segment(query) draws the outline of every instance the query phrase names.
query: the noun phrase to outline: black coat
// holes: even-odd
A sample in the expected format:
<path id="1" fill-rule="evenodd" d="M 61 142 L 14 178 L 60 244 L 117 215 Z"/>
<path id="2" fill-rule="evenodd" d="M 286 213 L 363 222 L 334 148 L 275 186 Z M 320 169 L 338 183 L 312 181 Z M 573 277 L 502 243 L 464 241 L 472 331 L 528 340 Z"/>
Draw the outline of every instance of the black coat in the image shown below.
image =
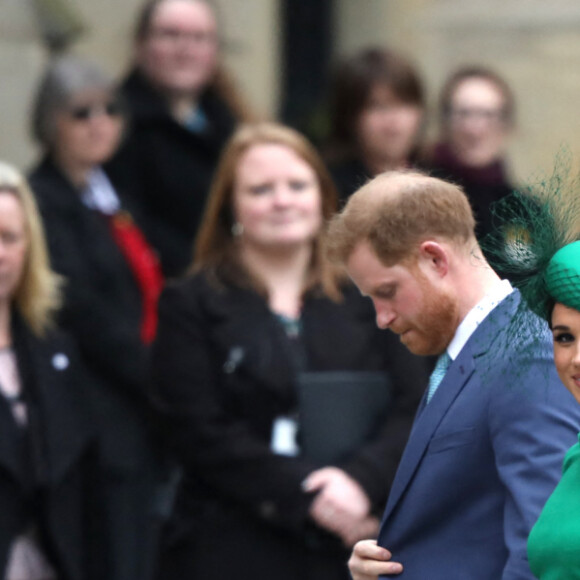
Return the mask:
<path id="1" fill-rule="evenodd" d="M 130 399 L 143 399 L 147 362 L 147 351 L 140 338 L 142 303 L 140 292 L 130 267 L 114 239 L 107 221 L 97 212 L 85 206 L 78 191 L 50 159 L 46 158 L 30 174 L 29 181 L 37 200 L 44 224 L 53 269 L 66 278 L 64 307 L 59 321 L 76 339 L 91 371 L 96 375 L 113 384 Z"/>
<path id="2" fill-rule="evenodd" d="M 167 440 L 184 468 L 184 480 L 175 515 L 176 527 L 189 528 L 178 552 L 168 550 L 160 577 L 169 579 L 186 577 L 207 580 L 230 577 L 260 579 L 341 578 L 346 573 L 345 554 L 334 538 L 316 528 L 307 515 L 312 498 L 301 490 L 301 482 L 316 467 L 304 458 L 275 455 L 269 449 L 273 420 L 296 409 L 296 368 L 285 332 L 262 298 L 254 292 L 230 286 L 219 292 L 200 274 L 167 288 L 161 298 L 159 335 L 153 350 L 154 405 L 158 409 Z M 309 294 L 304 303 L 302 317 L 302 337 L 308 371 L 355 370 L 387 370 L 392 376 L 395 394 L 392 413 L 378 436 L 340 466 L 361 484 L 377 511 L 381 511 L 409 432 L 416 406 L 427 382 L 427 373 L 423 361 L 409 354 L 394 334 L 377 330 L 372 307 L 353 287 L 345 288 L 345 302 L 338 304 L 325 297 Z M 239 346 L 244 355 L 235 368 L 225 364 Z"/>
<path id="3" fill-rule="evenodd" d="M 114 549 L 111 580 L 146 580 L 153 534 L 151 514 L 158 470 L 157 460 L 151 435 L 146 394 L 147 369 L 149 351 L 140 338 L 142 311 L 141 294 L 129 265 L 115 241 L 106 218 L 83 204 L 79 193 L 49 158 L 44 160 L 30 175 L 30 182 L 42 214 L 52 267 L 66 278 L 64 303 L 59 322 L 77 341 L 81 355 L 94 381 L 89 394 L 93 412 L 98 425 L 104 474 L 103 489 L 107 496 L 106 506 L 110 536 Z"/>
<path id="4" fill-rule="evenodd" d="M 340 163 L 333 164 L 329 167 L 333 180 L 338 191 L 340 203 L 344 204 L 352 194 L 370 180 L 373 176 L 371 171 L 357 158 L 351 158 Z"/>
<path id="5" fill-rule="evenodd" d="M 349 197 L 369 181 L 375 177 L 374 173 L 370 170 L 360 158 L 351 156 L 346 158 L 340 162 L 330 164 L 329 169 L 339 195 L 340 205 L 344 204 L 348 201 Z M 422 169 L 420 161 L 416 152 L 413 152 L 405 167 Z"/>
<path id="6" fill-rule="evenodd" d="M 109 169 L 118 182 L 137 204 L 143 217 L 142 226 L 148 238 L 159 252 L 165 275 L 172 276 L 181 275 L 192 260 L 193 243 L 203 213 L 211 182 L 222 148 L 234 129 L 235 119 L 225 103 L 212 91 L 207 91 L 200 100 L 200 106 L 208 120 L 208 127 L 200 133 L 194 133 L 176 121 L 170 113 L 167 103 L 138 72 L 134 70 L 121 86 L 129 107 L 130 121 L 128 133 L 124 143 Z"/>
<path id="7" fill-rule="evenodd" d="M 12 337 L 28 418 L 26 428 L 17 426 L 8 401 L 0 395 L 0 569 L 4 578 L 9 550 L 15 538 L 34 522 L 38 528 L 48 554 L 61 580 L 102 580 L 106 577 L 108 550 L 102 523 L 103 505 L 99 491 L 96 436 L 86 400 L 87 378 L 81 369 L 70 342 L 60 334 L 50 333 L 41 339 L 31 333 L 21 319 L 14 312 Z"/>

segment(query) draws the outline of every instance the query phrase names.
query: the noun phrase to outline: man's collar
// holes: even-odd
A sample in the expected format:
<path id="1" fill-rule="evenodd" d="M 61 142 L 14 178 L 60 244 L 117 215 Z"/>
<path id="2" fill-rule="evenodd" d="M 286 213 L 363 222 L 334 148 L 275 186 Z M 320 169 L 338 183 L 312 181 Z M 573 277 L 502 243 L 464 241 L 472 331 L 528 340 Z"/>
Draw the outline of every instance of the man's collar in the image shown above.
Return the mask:
<path id="1" fill-rule="evenodd" d="M 510 294 L 513 292 L 513 288 L 508 280 L 502 280 L 494 284 L 490 290 L 468 313 L 458 327 L 453 338 L 448 346 L 446 350 L 452 360 L 455 360 L 471 336 L 483 321 L 495 308 L 500 303 Z"/>

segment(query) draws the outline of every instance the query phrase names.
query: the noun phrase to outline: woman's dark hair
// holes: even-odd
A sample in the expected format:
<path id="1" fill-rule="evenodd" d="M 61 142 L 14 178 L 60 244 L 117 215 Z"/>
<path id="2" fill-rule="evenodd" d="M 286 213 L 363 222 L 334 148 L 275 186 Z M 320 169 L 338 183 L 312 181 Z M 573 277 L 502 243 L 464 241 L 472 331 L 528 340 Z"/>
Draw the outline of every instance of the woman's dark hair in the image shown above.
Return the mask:
<path id="1" fill-rule="evenodd" d="M 389 88 L 396 98 L 407 104 L 415 105 L 421 108 L 425 108 L 425 96 L 422 81 L 414 65 L 402 55 L 392 50 L 374 47 L 364 49 L 341 61 L 335 70 L 331 93 L 329 155 L 332 160 L 354 154 L 357 147 L 356 128 L 359 117 L 368 104 L 372 90 L 378 85 L 383 85 Z"/>
<path id="2" fill-rule="evenodd" d="M 549 297 L 548 299 L 547 306 L 547 312 L 549 313 L 547 322 L 550 329 L 551 331 L 552 329 L 552 321 L 553 311 L 556 304 L 556 302 L 553 298 Z"/>
<path id="3" fill-rule="evenodd" d="M 439 106 L 440 120 L 444 130 L 449 120 L 453 95 L 461 83 L 470 79 L 483 79 L 495 86 L 502 96 L 504 102 L 502 119 L 509 126 L 514 126 L 516 114 L 515 98 L 512 90 L 505 79 L 494 71 L 486 67 L 477 65 L 463 67 L 454 72 L 447 80 L 442 89 L 440 97 Z"/>

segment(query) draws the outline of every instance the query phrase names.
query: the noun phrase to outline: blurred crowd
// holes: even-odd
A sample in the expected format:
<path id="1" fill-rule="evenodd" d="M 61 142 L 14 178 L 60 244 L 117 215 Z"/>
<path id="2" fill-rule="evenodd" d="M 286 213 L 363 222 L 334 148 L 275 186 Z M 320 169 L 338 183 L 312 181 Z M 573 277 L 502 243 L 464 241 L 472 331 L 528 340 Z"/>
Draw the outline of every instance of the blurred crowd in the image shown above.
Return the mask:
<path id="1" fill-rule="evenodd" d="M 68 53 L 50 61 L 32 99 L 31 131 L 42 152 L 34 167 L 23 174 L 7 163 L 0 163 L 0 464 L 0 571 L 6 580 L 221 580 L 234 575 L 238 579 L 347 580 L 346 556 L 358 540 L 375 537 L 384 504 L 433 363 L 410 354 L 394 334 L 377 329 L 372 305 L 325 256 L 325 223 L 357 188 L 388 169 L 416 168 L 462 185 L 471 203 L 481 238 L 494 229 L 490 206 L 514 189 L 504 158 L 517 117 L 510 85 L 497 72 L 476 64 L 454 71 L 444 86 L 439 103 L 439 140 L 426 142 L 427 97 L 415 64 L 391 47 L 370 47 L 345 57 L 336 67 L 329 93 L 330 133 L 319 151 L 296 130 L 263 119 L 245 103 L 220 57 L 220 32 L 212 4 L 203 0 L 148 0 L 135 23 L 132 61 L 124 79 L 112 79 L 93 62 Z M 336 411 L 338 425 L 356 413 L 356 385 L 370 388 L 378 380 L 390 397 L 372 418 L 367 409 L 340 453 L 322 456 L 308 450 L 302 407 L 316 388 L 320 407 L 336 403 L 332 384 L 343 382 L 348 402 Z"/>

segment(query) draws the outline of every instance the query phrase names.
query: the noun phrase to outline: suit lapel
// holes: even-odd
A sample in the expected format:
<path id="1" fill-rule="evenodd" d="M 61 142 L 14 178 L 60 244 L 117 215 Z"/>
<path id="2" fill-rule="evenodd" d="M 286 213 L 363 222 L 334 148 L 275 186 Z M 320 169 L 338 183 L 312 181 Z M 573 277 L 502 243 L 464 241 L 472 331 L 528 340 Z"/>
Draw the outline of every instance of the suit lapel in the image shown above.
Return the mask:
<path id="1" fill-rule="evenodd" d="M 60 481 L 78 459 L 89 444 L 93 435 L 88 417 L 84 412 L 84 408 L 71 391 L 71 385 L 81 389 L 82 385 L 72 385 L 66 374 L 73 371 L 68 368 L 54 368 L 54 361 L 63 360 L 67 355 L 57 350 L 50 352 L 49 359 L 45 361 L 45 368 L 49 374 L 39 381 L 38 392 L 40 406 L 43 410 L 46 437 L 45 448 L 47 459 L 47 475 L 49 483 L 53 485 Z"/>
<path id="2" fill-rule="evenodd" d="M 0 464 L 11 476 L 22 484 L 27 485 L 27 472 L 25 459 L 23 434 L 17 424 L 13 416 L 9 405 L 3 396 L 0 396 Z"/>
<path id="3" fill-rule="evenodd" d="M 27 403 L 29 407 L 29 422 L 27 427 L 31 443 L 32 462 L 36 473 L 36 480 L 45 483 L 55 483 L 64 475 L 91 439 L 91 426 L 79 401 L 79 394 L 73 390 L 74 386 L 67 374 L 73 372 L 72 361 L 67 353 L 63 352 L 50 340 L 40 340 L 31 334 L 20 319 L 16 317 L 13 331 L 22 383 L 27 392 Z M 85 385 L 76 385 L 81 392 Z"/>
<path id="4" fill-rule="evenodd" d="M 491 349 L 499 336 L 498 328 L 505 328 L 520 303 L 520 293 L 516 291 L 511 294 L 490 313 L 471 336 L 457 357 L 450 366 L 430 403 L 426 404 L 426 392 L 422 400 L 406 447 L 400 462 L 389 496 L 383 518 L 382 529 L 413 478 L 436 430 L 457 397 L 469 382 L 475 370 L 475 361 Z"/>
<path id="5" fill-rule="evenodd" d="M 395 479 L 391 488 L 384 516 L 386 520 L 409 484 L 423 457 L 434 433 L 459 394 L 468 383 L 475 367 L 471 351 L 467 344 L 450 366 L 437 391 L 430 403 L 426 404 L 424 396 L 408 442 L 400 462 Z"/>

